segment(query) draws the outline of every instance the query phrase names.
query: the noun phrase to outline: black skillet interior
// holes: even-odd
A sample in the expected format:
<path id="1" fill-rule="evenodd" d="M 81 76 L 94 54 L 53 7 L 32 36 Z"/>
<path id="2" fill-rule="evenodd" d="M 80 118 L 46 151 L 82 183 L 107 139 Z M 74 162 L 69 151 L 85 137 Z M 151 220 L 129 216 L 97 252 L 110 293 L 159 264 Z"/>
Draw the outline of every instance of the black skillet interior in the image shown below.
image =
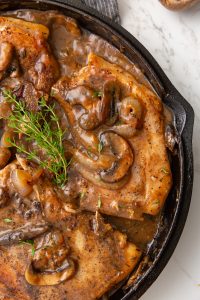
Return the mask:
<path id="1" fill-rule="evenodd" d="M 194 115 L 193 109 L 190 105 L 179 93 L 174 87 L 151 55 L 135 38 L 119 25 L 114 23 L 94 10 L 86 7 L 77 1 L 63 0 L 50 1 L 46 0 L 42 1 L 34 0 L 1 0 L 0 5 L 1 11 L 20 9 L 59 10 L 63 13 L 76 19 L 81 26 L 102 37 L 121 51 L 142 70 L 158 94 L 167 105 L 172 108 L 175 115 L 177 132 L 181 138 L 177 144 L 177 155 L 172 157 L 173 187 L 165 205 L 162 215 L 162 224 L 154 240 L 149 248 L 148 252 L 153 263 L 138 279 L 134 285 L 124 292 L 122 288 L 118 289 L 110 298 L 114 300 L 121 299 L 138 299 L 156 279 L 163 269 L 170 258 L 177 244 L 183 229 L 187 216 L 191 199 L 193 179 L 192 133 L 193 129 Z"/>

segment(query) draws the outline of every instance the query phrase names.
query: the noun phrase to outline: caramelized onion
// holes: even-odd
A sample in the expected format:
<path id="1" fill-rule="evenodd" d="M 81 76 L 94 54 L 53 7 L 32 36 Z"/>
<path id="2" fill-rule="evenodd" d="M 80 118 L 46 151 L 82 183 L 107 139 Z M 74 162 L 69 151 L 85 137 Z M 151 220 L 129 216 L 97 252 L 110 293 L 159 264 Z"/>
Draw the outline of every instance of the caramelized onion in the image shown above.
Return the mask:
<path id="1" fill-rule="evenodd" d="M 0 118 L 6 119 L 11 115 L 12 111 L 9 103 L 5 102 L 1 102 L 0 105 Z"/>
<path id="2" fill-rule="evenodd" d="M 7 148 L 0 146 L 0 169 L 4 167 L 5 167 L 9 160 L 11 156 L 11 152 Z"/>
<path id="3" fill-rule="evenodd" d="M 17 191 L 22 197 L 26 197 L 27 196 L 32 192 L 33 188 L 31 184 L 30 183 L 32 182 L 32 178 L 30 174 L 26 171 L 18 169 L 16 169 L 12 171 L 11 175 L 11 179 L 13 184 Z"/>
<path id="4" fill-rule="evenodd" d="M 6 131 L 5 130 L 1 138 L 1 143 L 0 141 L 1 146 L 7 148 L 12 147 L 12 145 L 9 141 L 9 139 L 11 140 L 13 136 L 13 131 L 9 130 Z"/>

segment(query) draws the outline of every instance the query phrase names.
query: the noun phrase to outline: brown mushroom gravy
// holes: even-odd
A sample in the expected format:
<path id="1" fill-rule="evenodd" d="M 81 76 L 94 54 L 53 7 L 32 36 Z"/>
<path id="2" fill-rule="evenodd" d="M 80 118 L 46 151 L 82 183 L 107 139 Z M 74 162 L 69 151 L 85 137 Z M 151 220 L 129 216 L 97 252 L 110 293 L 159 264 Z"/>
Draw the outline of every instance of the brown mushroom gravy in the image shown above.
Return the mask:
<path id="1" fill-rule="evenodd" d="M 175 133 L 172 126 L 173 120 L 171 112 L 164 106 L 140 69 L 115 48 L 106 41 L 81 27 L 74 20 L 55 11 L 18 10 L 0 16 L 0 129 L 1 134 L 0 151 L 0 263 L 3 273 L 0 277 L 0 296 L 6 295 L 12 299 L 14 289 L 18 299 L 79 299 L 90 300 L 99 298 L 128 276 L 132 272 L 157 232 L 160 222 L 160 213 L 171 187 L 172 179 L 167 147 L 172 152 L 175 145 Z M 21 287 L 15 281 L 15 276 L 20 277 Z M 10 276 L 8 286 L 4 281 Z"/>

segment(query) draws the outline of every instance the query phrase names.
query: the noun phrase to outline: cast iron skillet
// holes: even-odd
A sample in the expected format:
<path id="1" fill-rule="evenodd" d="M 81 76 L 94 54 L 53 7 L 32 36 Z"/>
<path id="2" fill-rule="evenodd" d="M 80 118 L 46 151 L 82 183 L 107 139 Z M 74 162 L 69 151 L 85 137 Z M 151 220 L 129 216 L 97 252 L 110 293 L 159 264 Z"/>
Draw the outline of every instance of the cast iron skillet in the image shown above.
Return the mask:
<path id="1" fill-rule="evenodd" d="M 162 223 L 154 240 L 149 247 L 148 254 L 153 262 L 151 266 L 145 269 L 134 285 L 124 292 L 122 287 L 117 290 L 110 298 L 117 300 L 138 299 L 156 279 L 164 268 L 171 256 L 177 244 L 182 232 L 187 216 L 191 199 L 193 179 L 192 131 L 193 132 L 194 113 L 192 108 L 188 102 L 182 97 L 169 80 L 151 55 L 135 38 L 119 25 L 115 24 L 106 17 L 101 15 L 96 11 L 83 5 L 77 1 L 63 0 L 50 1 L 46 0 L 14 0 L 1 0 L 0 5 L 1 11 L 20 9 L 59 10 L 63 13 L 78 20 L 80 25 L 105 39 L 123 52 L 129 59 L 137 64 L 151 83 L 155 90 L 162 99 L 173 111 L 175 116 L 177 133 L 179 137 L 177 144 L 177 154 L 172 157 L 173 187 L 167 200 L 162 215 Z"/>

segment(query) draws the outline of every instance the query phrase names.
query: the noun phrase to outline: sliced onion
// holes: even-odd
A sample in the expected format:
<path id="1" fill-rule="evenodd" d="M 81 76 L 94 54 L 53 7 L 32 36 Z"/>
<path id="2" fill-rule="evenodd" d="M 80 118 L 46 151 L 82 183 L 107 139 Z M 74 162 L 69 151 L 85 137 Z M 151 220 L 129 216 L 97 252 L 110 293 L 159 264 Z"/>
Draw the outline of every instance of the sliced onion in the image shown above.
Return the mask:
<path id="1" fill-rule="evenodd" d="M 11 156 L 11 153 L 9 149 L 4 147 L 1 147 L 0 145 L 0 169 L 4 167 L 8 162 Z"/>
<path id="2" fill-rule="evenodd" d="M 16 169 L 12 171 L 11 175 L 11 179 L 13 184 L 17 191 L 22 197 L 26 197 L 27 196 L 32 192 L 33 188 L 31 184 L 30 183 L 32 182 L 32 178 L 30 174 L 26 171 L 18 169 Z"/>
<path id="3" fill-rule="evenodd" d="M 12 144 L 8 141 L 9 139 L 12 140 L 13 134 L 14 133 L 10 130 L 7 130 L 6 132 L 5 130 L 1 138 L 1 146 L 5 147 L 6 148 L 12 147 Z"/>

